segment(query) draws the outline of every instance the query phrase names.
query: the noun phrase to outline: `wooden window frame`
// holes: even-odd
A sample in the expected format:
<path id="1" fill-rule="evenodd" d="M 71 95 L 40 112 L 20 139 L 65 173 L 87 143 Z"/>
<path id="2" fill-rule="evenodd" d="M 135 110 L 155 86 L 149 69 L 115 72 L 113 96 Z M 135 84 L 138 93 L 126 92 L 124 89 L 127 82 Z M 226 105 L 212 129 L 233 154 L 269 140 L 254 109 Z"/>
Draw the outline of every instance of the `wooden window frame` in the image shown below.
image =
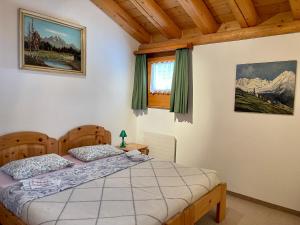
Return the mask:
<path id="1" fill-rule="evenodd" d="M 160 62 L 165 62 L 174 61 L 175 63 L 175 56 L 173 55 L 171 56 L 164 56 L 160 57 L 148 58 L 147 63 L 147 71 L 148 73 L 147 78 L 148 82 L 147 86 L 148 90 L 148 108 L 168 109 L 170 109 L 170 94 L 164 93 L 151 93 L 150 90 L 151 76 L 151 72 L 152 64 Z"/>

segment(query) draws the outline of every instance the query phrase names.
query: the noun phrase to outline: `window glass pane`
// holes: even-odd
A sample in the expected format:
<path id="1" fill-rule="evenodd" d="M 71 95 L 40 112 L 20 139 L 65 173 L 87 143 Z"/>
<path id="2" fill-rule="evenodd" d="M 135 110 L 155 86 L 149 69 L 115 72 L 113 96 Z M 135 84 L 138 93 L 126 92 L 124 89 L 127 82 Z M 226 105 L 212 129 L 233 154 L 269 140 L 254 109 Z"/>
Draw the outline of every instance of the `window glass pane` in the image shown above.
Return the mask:
<path id="1" fill-rule="evenodd" d="M 171 91 L 172 80 L 174 67 L 174 63 L 173 61 L 171 62 L 165 62 L 153 63 L 151 66 L 151 73 L 150 92 L 153 93 L 170 93 Z"/>

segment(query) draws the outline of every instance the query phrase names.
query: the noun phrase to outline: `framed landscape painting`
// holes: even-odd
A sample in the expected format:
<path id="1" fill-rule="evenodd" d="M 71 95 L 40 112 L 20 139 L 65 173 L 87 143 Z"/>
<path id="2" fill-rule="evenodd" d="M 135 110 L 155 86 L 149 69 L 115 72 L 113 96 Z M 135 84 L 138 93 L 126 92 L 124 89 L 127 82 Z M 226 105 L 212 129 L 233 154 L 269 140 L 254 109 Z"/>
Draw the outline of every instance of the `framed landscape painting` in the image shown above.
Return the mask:
<path id="1" fill-rule="evenodd" d="M 20 35 L 20 68 L 23 69 L 36 70 L 52 72 L 69 73 L 85 75 L 86 69 L 86 28 L 82 26 L 73 24 L 68 22 L 36 13 L 21 9 L 20 9 L 19 13 L 20 25 L 19 23 Z"/>
<path id="2" fill-rule="evenodd" d="M 235 103 L 235 111 L 242 112 L 254 112 L 258 113 L 281 114 L 293 115 L 294 109 L 297 61 L 281 61 L 279 62 L 258 63 L 252 64 L 243 64 L 237 65 L 236 74 Z"/>

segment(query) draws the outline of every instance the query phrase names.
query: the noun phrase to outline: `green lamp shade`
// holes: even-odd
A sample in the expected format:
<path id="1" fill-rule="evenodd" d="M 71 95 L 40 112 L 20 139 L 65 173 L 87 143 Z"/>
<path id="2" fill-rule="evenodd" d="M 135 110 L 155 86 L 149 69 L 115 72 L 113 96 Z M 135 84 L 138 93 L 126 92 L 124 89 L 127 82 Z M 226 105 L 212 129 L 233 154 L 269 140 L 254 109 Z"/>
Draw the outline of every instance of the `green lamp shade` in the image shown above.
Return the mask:
<path id="1" fill-rule="evenodd" d="M 120 134 L 120 138 L 121 136 L 122 138 L 127 137 L 127 135 L 125 131 L 126 130 L 122 130 Z"/>

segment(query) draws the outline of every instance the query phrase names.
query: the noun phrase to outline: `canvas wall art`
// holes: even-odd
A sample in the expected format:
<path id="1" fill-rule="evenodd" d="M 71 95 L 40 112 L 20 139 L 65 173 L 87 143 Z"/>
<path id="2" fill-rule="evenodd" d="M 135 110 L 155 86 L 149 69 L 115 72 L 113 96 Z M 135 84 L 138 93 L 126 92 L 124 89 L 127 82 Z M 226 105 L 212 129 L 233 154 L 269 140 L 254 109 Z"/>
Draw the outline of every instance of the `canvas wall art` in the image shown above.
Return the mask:
<path id="1" fill-rule="evenodd" d="M 39 70 L 46 71 L 52 71 L 64 73 L 71 73 L 85 75 L 86 61 L 86 28 L 82 26 L 73 24 L 68 22 L 36 13 L 21 9 L 20 10 L 19 16 L 20 18 L 20 65 L 21 69 Z"/>
<path id="2" fill-rule="evenodd" d="M 250 112 L 276 114 L 285 114 L 292 115 L 294 111 L 295 88 L 296 82 L 296 77 L 297 61 L 282 61 L 278 62 L 259 63 L 251 64 L 243 64 L 237 65 L 236 72 L 235 104 L 235 111 L 240 112 Z"/>

